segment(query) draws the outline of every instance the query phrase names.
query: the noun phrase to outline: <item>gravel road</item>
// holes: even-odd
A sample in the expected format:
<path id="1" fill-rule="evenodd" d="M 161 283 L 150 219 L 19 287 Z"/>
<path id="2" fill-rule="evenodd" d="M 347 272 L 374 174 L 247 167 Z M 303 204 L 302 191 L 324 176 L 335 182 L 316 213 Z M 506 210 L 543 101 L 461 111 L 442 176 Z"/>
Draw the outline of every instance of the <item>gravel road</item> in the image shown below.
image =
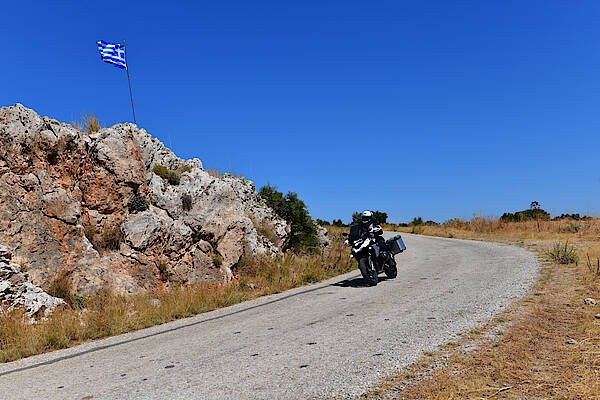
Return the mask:
<path id="1" fill-rule="evenodd" d="M 4 399 L 324 399 L 335 397 L 351 398 L 363 392 L 365 388 L 453 338 L 459 333 L 490 319 L 516 298 L 524 295 L 536 278 L 540 266 L 535 255 L 523 249 L 499 244 L 417 236 L 404 234 L 408 250 L 397 256 L 399 271 L 397 279 L 383 281 L 376 287 L 364 287 L 358 270 L 322 283 L 304 287 L 160 326 L 6 364 L 0 365 L 0 397 Z"/>

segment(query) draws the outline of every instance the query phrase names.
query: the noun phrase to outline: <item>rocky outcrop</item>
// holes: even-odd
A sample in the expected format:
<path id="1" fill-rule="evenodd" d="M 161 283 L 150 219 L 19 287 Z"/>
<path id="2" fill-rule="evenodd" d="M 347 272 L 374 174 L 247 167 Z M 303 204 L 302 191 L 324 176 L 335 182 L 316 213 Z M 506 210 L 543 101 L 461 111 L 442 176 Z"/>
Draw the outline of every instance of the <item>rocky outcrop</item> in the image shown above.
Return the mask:
<path id="1" fill-rule="evenodd" d="M 16 307 L 23 307 L 29 316 L 47 316 L 58 306 L 66 304 L 62 299 L 51 296 L 32 283 L 27 272 L 22 272 L 19 264 L 10 264 L 12 255 L 10 251 L 7 247 L 0 245 L 0 303 L 8 304 L 9 309 Z"/>
<path id="2" fill-rule="evenodd" d="M 316 226 L 317 230 L 317 235 L 321 246 L 324 247 L 329 247 L 331 243 L 329 238 L 327 229 L 322 226 L 318 225 Z"/>
<path id="3" fill-rule="evenodd" d="M 119 124 L 91 133 L 84 133 L 72 126 L 37 114 L 32 110 L 18 104 L 0 109 L 0 242 L 7 243 L 19 262 L 27 264 L 31 278 L 35 284 L 46 288 L 58 273 L 68 272 L 77 294 L 89 295 L 106 284 L 119 293 L 134 293 L 173 283 L 216 282 L 231 278 L 233 269 L 244 253 L 277 253 L 286 247 L 289 239 L 289 226 L 261 201 L 252 182 L 232 176 L 216 177 L 205 171 L 199 159 L 182 160 L 144 130 L 132 124 Z M 151 172 L 157 164 L 176 172 L 181 179 L 177 185 Z M 150 206 L 144 211 L 128 210 L 134 196 L 146 199 Z M 276 236 L 269 239 L 258 234 L 253 223 L 269 226 Z"/>

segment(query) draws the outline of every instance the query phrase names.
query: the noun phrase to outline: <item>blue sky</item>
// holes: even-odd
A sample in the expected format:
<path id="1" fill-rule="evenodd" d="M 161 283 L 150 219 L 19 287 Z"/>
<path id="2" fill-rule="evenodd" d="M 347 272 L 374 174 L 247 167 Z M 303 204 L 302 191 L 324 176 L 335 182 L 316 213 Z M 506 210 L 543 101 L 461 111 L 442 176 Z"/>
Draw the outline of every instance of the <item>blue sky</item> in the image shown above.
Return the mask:
<path id="1" fill-rule="evenodd" d="M 125 72 L 101 62 L 94 41 L 126 41 L 138 124 L 165 142 L 182 158 L 199 157 L 207 166 L 253 177 L 258 187 L 268 182 L 299 194 L 315 218 L 348 220 L 353 210 L 372 209 L 385 210 L 393 221 L 407 221 L 416 216 L 441 221 L 453 217 L 469 217 L 474 213 L 493 215 L 525 208 L 535 199 L 554 214 L 563 212 L 600 213 L 600 45 L 600 3 L 592 1 L 412 1 L 227 1 L 196 1 L 8 2 L 2 6 L 3 21 L 0 32 L 4 39 L 5 61 L 0 64 L 0 106 L 22 103 L 42 114 L 69 122 L 82 113 L 94 112 L 105 125 L 132 120 Z"/>

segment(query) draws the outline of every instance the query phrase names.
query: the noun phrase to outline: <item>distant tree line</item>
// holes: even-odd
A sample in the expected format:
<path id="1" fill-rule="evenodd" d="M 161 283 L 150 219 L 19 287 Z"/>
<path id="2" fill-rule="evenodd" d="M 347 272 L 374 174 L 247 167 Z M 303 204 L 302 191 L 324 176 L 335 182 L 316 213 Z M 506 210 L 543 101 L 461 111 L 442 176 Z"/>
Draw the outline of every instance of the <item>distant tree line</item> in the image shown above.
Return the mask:
<path id="1" fill-rule="evenodd" d="M 552 218 L 548 212 L 542 209 L 539 201 L 532 201 L 529 209 L 512 213 L 508 212 L 503 213 L 500 219 L 503 222 L 521 222 L 534 220 L 554 220 L 567 219 L 579 221 L 592 219 L 592 217 L 578 214 L 562 214 Z M 414 217 L 412 221 L 399 223 L 387 223 L 388 214 L 380 211 L 373 211 L 373 215 L 376 221 L 380 224 L 386 224 L 397 227 L 409 227 L 422 225 L 425 226 L 436 226 L 441 224 L 432 220 L 423 221 L 422 217 Z M 335 219 L 331 222 L 320 219 L 316 219 L 318 224 L 324 226 L 330 225 L 344 227 L 349 225 L 343 223 L 341 219 Z M 352 220 L 350 224 L 360 223 L 361 219 L 361 212 L 354 212 L 352 215 Z"/>

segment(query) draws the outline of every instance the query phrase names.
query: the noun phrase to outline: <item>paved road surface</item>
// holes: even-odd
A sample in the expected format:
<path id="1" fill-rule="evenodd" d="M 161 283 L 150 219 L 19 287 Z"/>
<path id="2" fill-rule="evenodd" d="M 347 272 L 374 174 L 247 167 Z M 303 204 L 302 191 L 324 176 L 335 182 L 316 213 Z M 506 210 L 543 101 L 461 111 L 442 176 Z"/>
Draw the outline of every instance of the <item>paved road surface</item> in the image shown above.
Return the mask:
<path id="1" fill-rule="evenodd" d="M 404 235 L 408 250 L 397 256 L 399 271 L 397 279 L 384 281 L 375 287 L 364 287 L 358 270 L 322 283 L 296 289 L 168 324 L 6 364 L 0 365 L 0 398 L 7 399 L 323 399 L 335 397 L 351 398 L 382 377 L 418 358 L 421 354 L 451 340 L 459 333 L 489 319 L 518 296 L 522 296 L 536 277 L 538 264 L 534 255 L 520 248 L 488 243 Z"/>

